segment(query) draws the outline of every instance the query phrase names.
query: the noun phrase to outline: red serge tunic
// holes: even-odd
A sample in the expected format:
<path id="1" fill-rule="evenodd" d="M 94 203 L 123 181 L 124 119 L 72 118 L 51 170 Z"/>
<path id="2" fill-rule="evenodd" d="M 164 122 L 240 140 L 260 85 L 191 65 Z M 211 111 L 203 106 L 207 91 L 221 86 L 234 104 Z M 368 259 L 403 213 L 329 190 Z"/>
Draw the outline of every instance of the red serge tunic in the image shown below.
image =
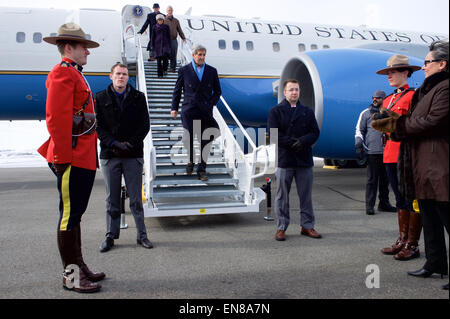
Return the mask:
<path id="1" fill-rule="evenodd" d="M 390 110 L 396 113 L 403 115 L 407 115 L 409 109 L 411 104 L 412 97 L 414 94 L 414 90 L 409 91 L 404 94 L 402 93 L 410 87 L 407 83 L 406 85 L 400 88 L 395 90 L 394 93 L 388 96 L 384 99 L 382 107 Z M 385 146 L 383 156 L 383 163 L 397 163 L 398 159 L 400 144 L 402 142 L 396 142 L 388 139 Z"/>
<path id="2" fill-rule="evenodd" d="M 73 115 L 80 110 L 88 98 L 91 93 L 89 104 L 85 107 L 85 113 L 95 113 L 94 98 L 87 83 L 84 79 L 82 74 L 72 65 L 73 61 L 67 58 L 63 58 L 61 63 L 55 66 L 49 74 L 46 83 L 47 90 L 46 111 L 46 122 L 50 138 L 37 150 L 49 163 L 62 164 L 67 163 L 75 167 L 92 170 L 96 170 L 97 166 L 97 132 L 89 135 L 83 135 L 79 137 L 75 148 L 72 148 L 72 133 Z"/>

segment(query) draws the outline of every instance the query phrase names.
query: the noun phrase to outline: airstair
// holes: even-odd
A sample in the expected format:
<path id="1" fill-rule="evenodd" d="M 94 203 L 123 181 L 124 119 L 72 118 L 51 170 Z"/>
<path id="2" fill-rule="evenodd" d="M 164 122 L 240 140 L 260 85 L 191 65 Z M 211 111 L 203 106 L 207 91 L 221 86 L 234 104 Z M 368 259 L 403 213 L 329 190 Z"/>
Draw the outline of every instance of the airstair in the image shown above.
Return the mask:
<path id="1" fill-rule="evenodd" d="M 264 146 L 256 147 L 222 96 L 221 100 L 235 120 L 238 128 L 247 139 L 252 152 L 248 154 L 244 154 L 233 133 L 215 106 L 212 113 L 220 128 L 220 136 L 213 142 L 207 164 L 208 182 L 200 181 L 195 172 L 191 175 L 186 174 L 186 166 L 188 162 L 188 156 L 182 142 L 183 130 L 180 114 L 175 120 L 170 115 L 172 96 L 178 73 L 169 73 L 162 78 L 158 78 L 156 62 L 147 62 L 143 55 L 143 50 L 133 25 L 129 25 L 124 40 L 124 55 L 127 63 L 136 67 L 136 87 L 147 96 L 151 129 L 144 142 L 144 203 L 145 217 L 156 217 L 258 212 L 260 203 L 267 195 L 258 187 L 254 187 L 254 180 L 266 174 L 269 167 L 269 147 Z M 192 56 L 188 39 L 186 44 L 180 41 L 179 50 L 179 66 L 190 63 Z M 196 169 L 200 158 L 199 141 L 194 142 Z"/>

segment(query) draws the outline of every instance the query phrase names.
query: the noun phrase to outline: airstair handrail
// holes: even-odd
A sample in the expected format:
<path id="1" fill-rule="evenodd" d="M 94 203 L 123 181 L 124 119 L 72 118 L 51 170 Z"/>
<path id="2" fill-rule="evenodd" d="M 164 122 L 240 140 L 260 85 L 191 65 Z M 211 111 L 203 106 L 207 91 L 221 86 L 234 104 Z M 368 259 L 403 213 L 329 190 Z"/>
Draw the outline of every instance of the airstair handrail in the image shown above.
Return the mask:
<path id="1" fill-rule="evenodd" d="M 252 151 L 253 157 L 253 161 L 252 166 L 256 166 L 257 153 L 261 150 L 265 150 L 266 152 L 266 160 L 264 164 L 264 168 L 262 172 L 258 174 L 254 175 L 251 176 L 251 179 L 255 179 L 260 177 L 266 174 L 269 166 L 269 153 L 265 145 L 262 145 L 258 147 L 256 145 L 246 131 L 240 122 L 237 117 L 231 109 L 231 108 L 226 101 L 222 95 L 220 99 L 225 106 L 232 117 L 245 137 L 252 148 L 253 152 Z M 252 175 L 254 171 L 254 169 L 253 168 L 252 171 Z"/>
<path id="2" fill-rule="evenodd" d="M 134 37 L 135 42 L 136 56 L 136 68 L 137 72 L 136 77 L 136 81 L 137 89 L 145 95 L 145 100 L 148 101 L 148 97 L 146 83 L 144 61 L 141 44 L 140 38 L 137 33 L 134 25 L 131 24 L 127 26 L 126 31 L 130 28 Z M 148 149 L 144 154 L 149 154 L 149 158 L 148 158 L 150 170 L 147 172 L 145 172 L 146 185 L 146 197 L 149 198 L 151 197 L 152 189 L 151 184 L 156 177 L 156 150 L 153 143 L 152 133 L 150 129 L 149 133 L 150 137 L 145 140 L 147 141 L 144 147 Z M 145 167 L 149 167 L 146 164 Z"/>

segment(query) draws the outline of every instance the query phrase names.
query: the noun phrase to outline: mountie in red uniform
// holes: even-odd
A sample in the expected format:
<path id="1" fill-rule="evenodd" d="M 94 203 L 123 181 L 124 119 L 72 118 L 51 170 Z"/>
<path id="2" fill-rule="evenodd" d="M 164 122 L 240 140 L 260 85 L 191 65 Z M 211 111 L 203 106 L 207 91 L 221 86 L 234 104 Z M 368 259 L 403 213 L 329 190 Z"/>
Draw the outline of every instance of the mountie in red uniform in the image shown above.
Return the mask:
<path id="1" fill-rule="evenodd" d="M 84 112 L 95 114 L 94 98 L 88 85 L 81 72 L 81 67 L 68 58 L 63 58 L 62 62 L 54 67 L 48 76 L 46 83 L 47 90 L 46 113 L 46 122 L 50 137 L 47 142 L 40 147 L 38 151 L 46 159 L 48 163 L 61 164 L 69 164 L 74 167 L 82 168 L 95 171 L 97 167 L 97 133 L 83 135 L 78 137 L 76 146 L 72 148 L 72 135 L 73 115 L 80 111 L 85 102 L 89 100 Z"/>
<path id="2" fill-rule="evenodd" d="M 57 226 L 57 241 L 63 267 L 63 288 L 83 293 L 96 292 L 101 289 L 101 285 L 94 283 L 106 277 L 104 273 L 93 273 L 84 262 L 81 247 L 81 218 L 87 208 L 97 169 L 97 134 L 95 130 L 95 108 L 93 95 L 85 78 L 82 73 L 82 64 L 87 62 L 87 57 L 90 53 L 87 49 L 98 47 L 98 43 L 87 39 L 82 28 L 74 23 L 67 23 L 59 27 L 57 35 L 43 38 L 45 42 L 58 46 L 60 51 L 64 47 L 62 61 L 52 69 L 47 78 L 46 122 L 50 138 L 37 150 L 47 161 L 51 169 L 56 176 L 59 196 L 59 220 Z M 73 277 L 78 272 L 78 281 Z"/>
<path id="3" fill-rule="evenodd" d="M 411 89 L 407 83 L 406 85 L 400 88 L 395 90 L 392 94 L 388 96 L 384 99 L 382 107 L 386 109 L 390 110 L 401 115 L 407 115 L 409 109 L 411 104 L 412 97 L 414 94 L 414 89 Z M 383 163 L 397 163 L 400 146 L 400 142 L 396 142 L 388 139 L 385 146 L 383 156 Z"/>

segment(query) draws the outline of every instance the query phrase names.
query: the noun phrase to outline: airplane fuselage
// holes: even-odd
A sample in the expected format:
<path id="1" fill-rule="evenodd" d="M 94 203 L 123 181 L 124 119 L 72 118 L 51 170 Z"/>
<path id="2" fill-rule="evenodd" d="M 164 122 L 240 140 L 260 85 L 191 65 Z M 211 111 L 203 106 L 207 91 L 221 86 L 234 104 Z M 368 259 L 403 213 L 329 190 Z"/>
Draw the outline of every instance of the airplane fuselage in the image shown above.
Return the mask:
<path id="1" fill-rule="evenodd" d="M 278 86 L 281 72 L 289 59 L 309 52 L 348 48 L 395 52 L 422 59 L 426 54 L 429 44 L 435 40 L 447 38 L 449 35 L 368 28 L 318 24 L 238 19 L 230 17 L 208 16 L 197 17 L 176 15 L 186 36 L 192 44 L 201 44 L 207 48 L 207 63 L 218 69 L 224 97 L 242 123 L 247 126 L 265 126 L 268 110 L 278 103 Z M 73 21 L 81 25 L 83 29 L 95 41 L 100 42 L 100 48 L 92 49 L 84 72 L 94 92 L 100 91 L 110 84 L 109 73 L 112 64 L 123 60 L 123 35 L 130 20 L 135 24 L 137 32 L 144 22 L 149 9 L 141 6 L 140 15 L 126 16 L 127 12 L 136 12 L 136 6 L 126 6 L 122 12 L 98 9 L 82 9 L 78 10 L 5 8 L 0 8 L 0 39 L 3 47 L 0 53 L 0 85 L 5 89 L 0 92 L 0 120 L 31 119 L 45 119 L 45 105 L 46 95 L 45 82 L 47 74 L 61 58 L 55 46 L 45 43 L 42 38 L 56 32 L 57 28 L 65 22 Z M 385 79 L 378 77 L 373 91 L 383 88 L 387 93 L 392 90 Z M 369 95 L 366 102 L 350 112 L 358 114 L 366 107 L 370 99 Z M 148 28 L 141 38 L 143 48 L 148 43 Z M 421 84 L 423 76 L 411 79 L 413 87 Z M 345 73 L 340 80 L 345 81 Z"/>

